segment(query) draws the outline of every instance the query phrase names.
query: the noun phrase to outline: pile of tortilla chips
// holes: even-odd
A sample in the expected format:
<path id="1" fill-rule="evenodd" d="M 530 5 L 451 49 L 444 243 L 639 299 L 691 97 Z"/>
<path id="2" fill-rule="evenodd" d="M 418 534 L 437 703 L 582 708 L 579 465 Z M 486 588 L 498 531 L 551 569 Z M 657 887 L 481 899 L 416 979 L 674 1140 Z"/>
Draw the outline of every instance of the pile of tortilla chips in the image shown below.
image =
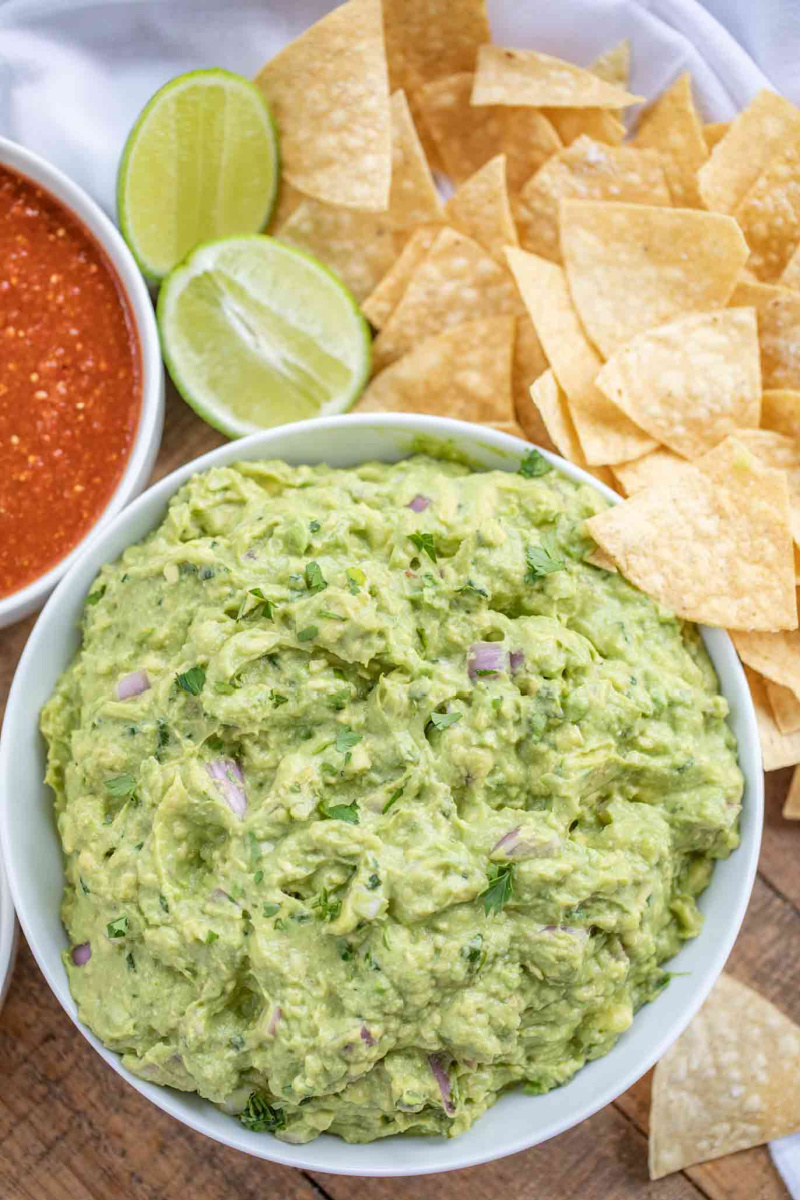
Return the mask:
<path id="1" fill-rule="evenodd" d="M 597 546 L 592 562 L 620 572 L 681 617 L 730 629 L 751 677 L 767 769 L 800 763 L 800 644 L 796 592 L 800 511 L 800 110 L 775 93 L 762 92 L 730 123 L 703 124 L 686 73 L 643 111 L 627 140 L 623 119 L 641 99 L 629 91 L 630 46 L 623 42 L 586 69 L 537 51 L 492 45 L 485 0 L 347 0 L 267 64 L 257 77 L 280 126 L 283 186 L 271 232 L 321 258 L 349 286 L 375 330 L 372 380 L 357 407 L 364 411 L 410 411 L 449 415 L 517 433 L 561 453 L 621 493 L 625 501 L 588 522 Z M 800 775 L 795 790 L 786 815 L 800 817 Z"/>

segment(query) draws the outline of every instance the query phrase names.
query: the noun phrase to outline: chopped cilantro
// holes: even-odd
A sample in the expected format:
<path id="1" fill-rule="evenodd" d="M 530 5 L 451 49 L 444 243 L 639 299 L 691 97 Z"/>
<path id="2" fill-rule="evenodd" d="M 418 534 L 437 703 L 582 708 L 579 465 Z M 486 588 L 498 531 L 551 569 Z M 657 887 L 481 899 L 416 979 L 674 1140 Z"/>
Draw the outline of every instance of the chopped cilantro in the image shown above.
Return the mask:
<path id="1" fill-rule="evenodd" d="M 554 538 L 552 534 L 545 534 L 540 545 L 529 547 L 526 552 L 527 571 L 525 577 L 526 583 L 534 583 L 540 578 L 552 573 L 562 570 L 566 567 L 566 561 L 560 553 Z"/>
<path id="2" fill-rule="evenodd" d="M 274 707 L 277 708 L 284 704 L 288 703 L 288 697 L 271 690 L 269 696 L 269 697 L 272 702 Z"/>
<path id="3" fill-rule="evenodd" d="M 81 889 L 84 895 L 90 894 L 90 890 L 88 886 L 84 880 L 82 876 L 79 876 L 79 881 Z"/>
<path id="4" fill-rule="evenodd" d="M 523 458 L 518 469 L 518 473 L 526 478 L 532 478 L 545 475 L 553 470 L 552 464 L 542 455 L 536 449 L 531 449 Z"/>
<path id="5" fill-rule="evenodd" d="M 347 621 L 347 617 L 338 614 L 326 609 L 320 609 L 318 615 L 323 618 L 343 622 Z"/>
<path id="6" fill-rule="evenodd" d="M 102 585 L 101 587 L 87 596 L 85 603 L 88 606 L 94 606 L 102 599 L 106 591 L 106 586 Z"/>
<path id="7" fill-rule="evenodd" d="M 177 675 L 176 679 L 179 687 L 194 696 L 198 696 L 202 692 L 205 683 L 206 675 L 205 669 L 202 666 L 196 665 L 184 673 Z"/>
<path id="8" fill-rule="evenodd" d="M 341 804 L 333 805 L 325 805 L 322 801 L 318 806 L 318 810 L 322 819 L 340 820 L 350 824 L 359 824 L 359 811 L 357 802 L 355 801 L 348 805 Z"/>
<path id="9" fill-rule="evenodd" d="M 244 1046 L 245 1041 L 243 1036 L 239 1034 L 234 1034 L 229 1040 L 230 1046 L 235 1050 L 241 1050 Z"/>
<path id="10" fill-rule="evenodd" d="M 513 864 L 502 866 L 498 864 L 490 867 L 487 873 L 488 885 L 480 895 L 483 899 L 486 916 L 499 912 L 510 899 L 513 892 Z"/>
<path id="11" fill-rule="evenodd" d="M 405 785 L 395 789 L 382 809 L 383 814 L 386 814 L 396 802 L 403 794 Z"/>
<path id="12" fill-rule="evenodd" d="M 213 944 L 218 938 L 218 934 L 210 929 L 207 933 L 205 941 L 209 945 Z"/>
<path id="13" fill-rule="evenodd" d="M 224 681 L 216 681 L 214 684 L 214 692 L 221 695 L 231 695 L 235 693 L 236 689 L 232 684 Z"/>
<path id="14" fill-rule="evenodd" d="M 340 711 L 345 708 L 350 699 L 350 688 L 336 690 L 328 699 L 328 705 L 336 711 Z"/>
<path id="15" fill-rule="evenodd" d="M 260 869 L 254 873 L 254 880 L 255 884 L 259 885 L 263 880 L 264 871 Z"/>
<path id="16" fill-rule="evenodd" d="M 352 959 L 353 955 L 352 949 L 348 943 L 343 938 L 339 945 L 339 954 L 342 961 L 348 961 Z"/>
<path id="17" fill-rule="evenodd" d="M 126 955 L 126 965 L 129 971 L 135 972 L 136 970 L 135 960 L 132 951 Z"/>
<path id="18" fill-rule="evenodd" d="M 280 903 L 268 902 L 263 905 L 262 911 L 265 918 L 270 918 L 276 915 L 280 909 Z"/>
<path id="19" fill-rule="evenodd" d="M 239 1114 L 239 1120 L 245 1128 L 255 1132 L 272 1132 L 285 1128 L 286 1124 L 285 1114 L 282 1108 L 272 1106 L 262 1094 L 254 1091 L 250 1095 L 245 1109 Z"/>
<path id="20" fill-rule="evenodd" d="M 341 910 L 341 900 L 337 899 L 330 899 L 327 888 L 323 888 L 312 904 L 312 908 L 317 909 L 317 915 L 320 920 L 325 921 L 331 921 L 337 918 Z"/>
<path id="21" fill-rule="evenodd" d="M 463 713 L 459 712 L 440 714 L 442 713 L 432 712 L 429 719 L 432 725 L 438 730 L 443 730 L 454 724 L 462 718 Z"/>
<path id="22" fill-rule="evenodd" d="M 437 554 L 434 537 L 433 533 L 416 533 L 407 536 L 421 553 L 425 553 L 435 564 L 437 561 Z"/>
<path id="23" fill-rule="evenodd" d="M 308 592 L 316 593 L 326 589 L 328 585 L 317 562 L 311 561 L 306 564 L 304 575 Z"/>
<path id="24" fill-rule="evenodd" d="M 260 843 L 254 832 L 248 830 L 247 840 L 249 848 L 251 862 L 254 866 L 262 857 L 262 852 Z"/>
<path id="25" fill-rule="evenodd" d="M 132 795 L 136 787 L 136 780 L 134 776 L 126 773 L 108 779 L 104 781 L 104 786 L 111 795 L 116 798 L 126 797 Z"/>
<path id="26" fill-rule="evenodd" d="M 469 580 L 457 590 L 459 594 L 468 593 L 478 595 L 484 598 L 488 598 L 488 592 L 484 589 L 476 585 Z"/>
<path id="27" fill-rule="evenodd" d="M 476 677 L 489 677 L 496 676 L 499 672 L 495 669 L 477 669 L 475 672 Z"/>
<path id="28" fill-rule="evenodd" d="M 298 632 L 297 637 L 299 642 L 303 642 L 311 640 L 318 636 L 319 631 L 317 626 L 311 625 Z"/>
<path id="29" fill-rule="evenodd" d="M 316 519 L 311 519 L 309 523 L 309 530 L 311 533 L 315 533 L 319 531 L 321 527 L 320 521 Z"/>
<path id="30" fill-rule="evenodd" d="M 156 757 L 159 757 L 160 752 L 169 744 L 170 738 L 170 734 L 168 724 L 164 718 L 158 717 L 157 722 L 158 741 L 157 746 Z"/>
<path id="31" fill-rule="evenodd" d="M 107 924 L 107 936 L 111 939 L 119 939 L 125 937 L 128 931 L 129 919 L 124 915 Z"/>
<path id="32" fill-rule="evenodd" d="M 363 735 L 355 733 L 348 726 L 339 731 L 336 738 L 335 747 L 338 752 L 347 755 L 351 749 L 361 741 Z"/>
<path id="33" fill-rule="evenodd" d="M 167 901 L 163 894 L 159 894 L 159 902 L 161 907 L 165 913 L 169 913 L 169 906 Z"/>
<path id="34" fill-rule="evenodd" d="M 369 890 L 373 890 L 377 889 L 380 885 L 381 880 L 378 874 L 373 873 L 370 877 L 367 883 L 367 887 Z"/>

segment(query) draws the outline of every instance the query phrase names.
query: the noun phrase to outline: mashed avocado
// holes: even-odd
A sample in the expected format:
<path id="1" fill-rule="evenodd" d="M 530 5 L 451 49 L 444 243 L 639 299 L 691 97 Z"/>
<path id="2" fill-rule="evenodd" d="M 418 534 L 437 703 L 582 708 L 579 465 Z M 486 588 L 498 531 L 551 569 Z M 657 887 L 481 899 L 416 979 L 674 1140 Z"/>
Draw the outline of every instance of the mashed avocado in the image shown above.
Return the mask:
<path id="1" fill-rule="evenodd" d="M 593 489 L 574 485 L 532 455 L 525 474 L 483 473 L 424 457 L 348 470 L 249 462 L 197 475 L 176 495 L 160 528 L 101 572 L 88 599 L 82 649 L 42 714 L 67 876 L 62 915 L 73 947 L 64 960 L 82 1021 L 140 1077 L 207 1097 L 250 1126 L 298 1143 L 326 1130 L 356 1142 L 400 1132 L 459 1135 L 511 1084 L 544 1093 L 605 1052 L 669 979 L 661 964 L 701 928 L 695 899 L 708 884 L 714 861 L 735 848 L 743 782 L 716 677 L 696 632 L 613 573 L 588 564 L 584 520 L 606 505 Z"/>

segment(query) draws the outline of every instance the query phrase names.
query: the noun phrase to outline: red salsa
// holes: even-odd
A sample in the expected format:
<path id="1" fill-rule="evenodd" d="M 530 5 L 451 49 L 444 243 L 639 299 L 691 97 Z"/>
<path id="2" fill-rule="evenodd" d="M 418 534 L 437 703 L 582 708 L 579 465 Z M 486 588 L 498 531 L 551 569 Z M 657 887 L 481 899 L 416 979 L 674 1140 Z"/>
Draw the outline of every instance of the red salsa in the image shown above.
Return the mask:
<path id="1" fill-rule="evenodd" d="M 125 468 L 134 441 L 141 403 L 140 355 L 131 314 L 114 269 L 90 233 L 58 200 L 29 180 L 0 165 L 0 598 L 13 592 L 44 574 L 80 542 L 107 504 Z"/>

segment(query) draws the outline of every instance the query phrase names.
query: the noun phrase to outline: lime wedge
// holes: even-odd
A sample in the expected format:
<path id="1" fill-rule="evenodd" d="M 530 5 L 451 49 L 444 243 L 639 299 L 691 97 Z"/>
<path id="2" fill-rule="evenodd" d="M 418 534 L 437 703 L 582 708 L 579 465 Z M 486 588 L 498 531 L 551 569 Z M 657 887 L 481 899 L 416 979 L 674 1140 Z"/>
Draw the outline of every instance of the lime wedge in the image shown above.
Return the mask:
<path id="1" fill-rule="evenodd" d="M 186 401 L 209 423 L 231 438 L 295 421 L 347 411 L 362 391 L 371 368 L 371 334 L 351 294 L 327 268 L 307 254 L 266 235 L 224 239 L 199 246 L 163 283 L 157 308 L 164 357 L 174 383 Z"/>
<path id="2" fill-rule="evenodd" d="M 262 93 L 248 79 L 221 69 L 197 70 L 176 78 L 159 90 L 142 111 L 126 142 L 117 179 L 117 203 L 120 228 L 145 276 L 158 282 L 197 245 L 212 238 L 258 232 L 266 226 L 275 201 L 279 175 L 278 135 Z"/>

